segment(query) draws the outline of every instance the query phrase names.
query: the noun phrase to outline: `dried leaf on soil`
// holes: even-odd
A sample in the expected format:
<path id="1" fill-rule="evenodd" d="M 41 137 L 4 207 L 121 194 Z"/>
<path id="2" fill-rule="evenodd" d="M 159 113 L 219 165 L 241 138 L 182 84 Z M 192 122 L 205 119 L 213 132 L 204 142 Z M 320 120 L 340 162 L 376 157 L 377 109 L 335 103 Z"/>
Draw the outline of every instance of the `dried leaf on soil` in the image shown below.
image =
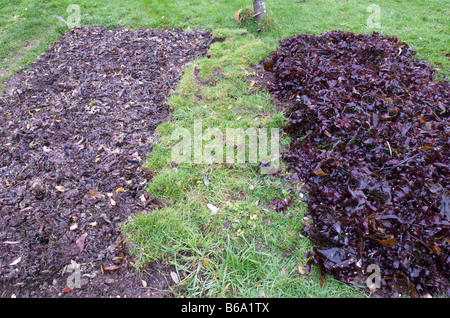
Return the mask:
<path id="1" fill-rule="evenodd" d="M 179 279 L 177 274 L 175 272 L 171 271 L 170 274 L 172 279 L 175 284 L 178 284 L 179 283 Z"/>
<path id="2" fill-rule="evenodd" d="M 89 234 L 85 233 L 83 234 L 78 238 L 76 242 L 76 246 L 77 246 L 80 252 L 82 252 L 84 248 L 86 238 L 88 235 Z"/>

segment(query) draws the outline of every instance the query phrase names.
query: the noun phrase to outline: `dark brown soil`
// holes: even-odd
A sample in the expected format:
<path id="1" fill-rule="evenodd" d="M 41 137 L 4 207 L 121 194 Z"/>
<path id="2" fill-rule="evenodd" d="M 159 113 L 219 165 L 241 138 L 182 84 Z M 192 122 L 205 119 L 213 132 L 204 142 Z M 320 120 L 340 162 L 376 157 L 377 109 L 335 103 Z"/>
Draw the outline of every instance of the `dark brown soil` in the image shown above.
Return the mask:
<path id="1" fill-rule="evenodd" d="M 185 33 L 179 30 L 123 29 L 108 30 L 101 27 L 86 27 L 74 30 L 63 36 L 57 44 L 27 70 L 15 76 L 6 86 L 5 93 L 0 100 L 0 297 L 171 297 L 166 290 L 171 283 L 169 269 L 160 264 L 151 264 L 139 274 L 135 273 L 132 257 L 127 253 L 126 245 L 119 229 L 120 225 L 135 213 L 149 213 L 161 205 L 144 191 L 151 176 L 142 166 L 155 138 L 154 131 L 157 124 L 171 119 L 165 103 L 171 90 L 175 88 L 185 65 L 194 58 L 207 53 L 211 34 L 199 32 Z M 80 264 L 80 286 L 71 289 L 68 282 L 74 277 L 70 264 Z"/>

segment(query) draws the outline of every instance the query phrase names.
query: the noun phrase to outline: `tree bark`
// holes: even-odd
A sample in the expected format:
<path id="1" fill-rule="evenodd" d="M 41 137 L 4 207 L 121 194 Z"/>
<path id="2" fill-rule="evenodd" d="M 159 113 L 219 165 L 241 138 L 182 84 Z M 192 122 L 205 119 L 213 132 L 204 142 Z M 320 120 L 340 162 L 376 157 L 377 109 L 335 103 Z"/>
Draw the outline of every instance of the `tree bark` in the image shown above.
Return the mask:
<path id="1" fill-rule="evenodd" d="M 260 20 L 266 17 L 265 0 L 253 0 L 253 4 L 255 16 L 257 20 Z"/>

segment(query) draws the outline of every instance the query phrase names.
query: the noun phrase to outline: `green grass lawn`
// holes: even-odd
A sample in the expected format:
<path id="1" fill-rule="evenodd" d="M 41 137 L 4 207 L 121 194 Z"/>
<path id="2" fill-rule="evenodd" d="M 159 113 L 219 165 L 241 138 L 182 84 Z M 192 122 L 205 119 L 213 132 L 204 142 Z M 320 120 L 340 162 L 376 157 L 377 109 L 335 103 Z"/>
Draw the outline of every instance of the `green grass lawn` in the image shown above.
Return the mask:
<path id="1" fill-rule="evenodd" d="M 254 74 L 253 66 L 276 50 L 278 40 L 297 33 L 320 33 L 337 29 L 359 33 L 377 32 L 398 36 L 418 52 L 418 56 L 438 69 L 438 77 L 449 74 L 449 61 L 445 54 L 449 52 L 449 1 L 409 1 L 392 0 L 380 2 L 379 28 L 368 28 L 367 22 L 373 13 L 366 9 L 375 2 L 362 0 L 265 1 L 269 17 L 265 25 L 259 26 L 254 22 L 239 26 L 234 20 L 234 15 L 240 8 L 251 7 L 251 0 L 218 1 L 214 0 L 170 1 L 98 1 L 79 1 L 81 25 L 101 24 L 107 27 L 204 29 L 212 31 L 214 36 L 223 37 L 225 41 L 212 44 L 208 58 L 201 58 L 187 66 L 177 89 L 169 98 L 168 104 L 172 112 L 173 122 L 159 124 L 157 131 L 159 137 L 145 165 L 155 174 L 147 189 L 151 195 L 163 201 L 166 207 L 148 214 L 137 215 L 123 225 L 123 231 L 127 237 L 131 251 L 136 258 L 136 268 L 141 269 L 146 263 L 158 260 L 174 264 L 181 282 L 171 290 L 177 296 L 204 297 L 352 297 L 367 297 L 365 289 L 347 286 L 327 275 L 321 279 L 317 269 L 313 268 L 309 276 L 301 275 L 307 261 L 301 257 L 311 248 L 309 240 L 300 235 L 306 207 L 299 192 L 286 188 L 281 175 L 258 176 L 258 165 L 196 164 L 184 163 L 172 165 L 173 148 L 178 141 L 170 137 L 179 128 L 184 128 L 193 133 L 194 120 L 200 120 L 204 128 L 219 128 L 222 132 L 228 127 L 243 129 L 254 128 L 278 128 L 284 124 L 284 114 L 279 112 L 272 103 L 268 92 L 259 90 L 248 78 Z M 71 13 L 65 11 L 73 1 L 43 0 L 39 1 L 23 0 L 10 5 L 0 4 L 0 81 L 5 80 L 40 56 L 68 27 L 55 16 L 68 20 Z M 270 200 L 294 198 L 295 204 L 284 212 L 276 212 L 270 204 Z M 207 204 L 218 207 L 217 213 L 213 213 Z M 289 142 L 282 135 L 282 142 Z"/>

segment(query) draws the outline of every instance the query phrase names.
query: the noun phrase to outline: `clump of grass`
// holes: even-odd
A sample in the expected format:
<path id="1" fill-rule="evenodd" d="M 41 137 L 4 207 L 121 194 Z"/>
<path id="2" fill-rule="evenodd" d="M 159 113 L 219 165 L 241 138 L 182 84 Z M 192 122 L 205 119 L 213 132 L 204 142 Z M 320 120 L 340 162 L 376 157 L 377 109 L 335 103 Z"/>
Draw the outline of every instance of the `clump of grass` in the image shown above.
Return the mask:
<path id="1" fill-rule="evenodd" d="M 246 7 L 241 9 L 236 12 L 235 16 L 235 20 L 240 24 L 245 26 L 247 24 L 252 20 L 253 20 L 254 11 L 248 7 Z"/>
<path id="2" fill-rule="evenodd" d="M 243 27 L 247 28 L 251 32 L 268 32 L 276 28 L 277 24 L 274 18 L 268 15 L 261 19 L 257 19 L 253 10 L 248 7 L 245 7 L 236 12 L 235 16 L 235 20 L 241 28 Z"/>

